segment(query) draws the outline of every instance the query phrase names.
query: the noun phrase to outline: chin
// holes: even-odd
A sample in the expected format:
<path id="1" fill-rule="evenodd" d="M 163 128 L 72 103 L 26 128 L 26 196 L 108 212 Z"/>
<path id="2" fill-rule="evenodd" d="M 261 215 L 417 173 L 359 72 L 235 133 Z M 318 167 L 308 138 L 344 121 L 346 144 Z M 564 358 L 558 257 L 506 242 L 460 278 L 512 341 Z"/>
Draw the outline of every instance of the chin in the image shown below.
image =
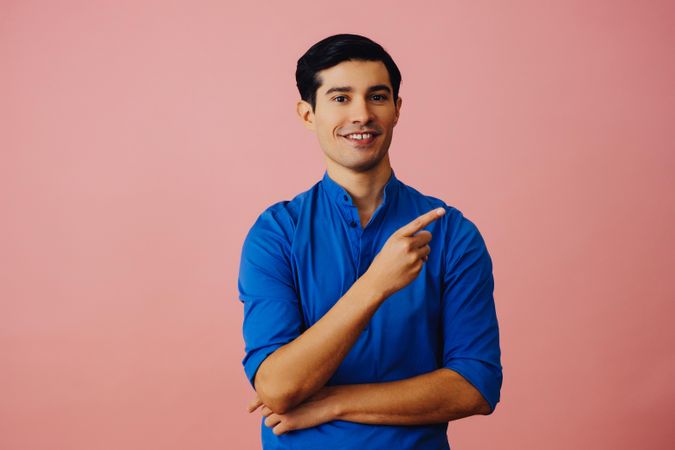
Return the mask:
<path id="1" fill-rule="evenodd" d="M 340 166 L 356 172 L 366 172 L 380 165 L 387 154 L 388 149 L 383 152 L 381 149 L 373 149 L 373 152 L 364 152 L 360 154 L 349 152 L 345 152 L 340 150 L 334 153 L 324 151 L 324 156 L 336 164 Z"/>
<path id="2" fill-rule="evenodd" d="M 379 166 L 384 158 L 384 154 L 376 158 L 357 159 L 347 162 L 344 166 L 349 168 L 357 172 L 366 172 L 371 170 Z"/>

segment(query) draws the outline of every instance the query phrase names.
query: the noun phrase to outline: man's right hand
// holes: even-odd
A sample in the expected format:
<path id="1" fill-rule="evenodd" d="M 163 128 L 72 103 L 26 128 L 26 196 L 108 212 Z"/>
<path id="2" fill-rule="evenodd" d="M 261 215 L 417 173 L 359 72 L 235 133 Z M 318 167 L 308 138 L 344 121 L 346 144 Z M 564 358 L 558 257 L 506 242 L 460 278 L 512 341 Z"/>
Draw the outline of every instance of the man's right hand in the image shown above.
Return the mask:
<path id="1" fill-rule="evenodd" d="M 418 275 L 431 250 L 429 243 L 432 236 L 430 232 L 422 229 L 446 213 L 444 208 L 437 208 L 418 217 L 392 234 L 385 243 L 382 249 L 376 256 L 364 276 L 373 287 L 381 292 L 386 298 L 411 283 Z"/>

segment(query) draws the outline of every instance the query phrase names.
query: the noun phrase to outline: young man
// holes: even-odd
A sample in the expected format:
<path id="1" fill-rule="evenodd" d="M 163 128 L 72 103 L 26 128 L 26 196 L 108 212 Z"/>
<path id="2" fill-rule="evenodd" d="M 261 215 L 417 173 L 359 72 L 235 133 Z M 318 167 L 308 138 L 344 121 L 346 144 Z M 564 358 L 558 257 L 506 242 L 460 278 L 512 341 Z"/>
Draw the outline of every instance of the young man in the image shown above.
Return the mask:
<path id="1" fill-rule="evenodd" d="M 341 34 L 324 39 L 310 48 L 298 61 L 296 78 L 301 97 L 296 109 L 303 124 L 317 135 L 328 166 L 321 181 L 291 200 L 274 203 L 259 215 L 244 241 L 238 282 L 239 296 L 244 305 L 245 373 L 257 393 L 248 410 L 260 409 L 263 449 L 450 449 L 446 434 L 449 421 L 477 414 L 490 415 L 499 399 L 502 382 L 498 325 L 494 304 L 492 261 L 477 227 L 458 210 L 433 197 L 424 195 L 397 179 L 391 167 L 388 151 L 403 100 L 398 96 L 401 74 L 391 57 L 379 44 L 359 35 Z"/>

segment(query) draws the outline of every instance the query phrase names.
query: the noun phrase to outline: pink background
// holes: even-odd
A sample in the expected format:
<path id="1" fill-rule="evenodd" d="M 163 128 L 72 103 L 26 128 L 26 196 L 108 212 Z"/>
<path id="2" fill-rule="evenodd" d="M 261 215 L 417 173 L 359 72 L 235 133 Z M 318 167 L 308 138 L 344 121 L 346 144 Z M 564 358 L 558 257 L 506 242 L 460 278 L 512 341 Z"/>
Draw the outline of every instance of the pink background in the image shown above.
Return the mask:
<path id="1" fill-rule="evenodd" d="M 259 449 L 259 416 L 244 412 L 253 393 L 243 373 L 242 306 L 237 298 L 238 266 L 242 240 L 258 214 L 273 202 L 292 197 L 319 181 L 325 166 L 315 136 L 302 127 L 295 114 L 295 63 L 308 46 L 331 34 L 349 32 L 367 35 L 388 49 L 402 70 L 402 114 L 389 152 L 399 179 L 460 209 L 479 226 L 493 258 L 505 375 L 501 401 L 492 417 L 475 416 L 449 424 L 452 449 L 672 449 L 675 391 L 674 309 L 675 227 L 675 87 L 675 5 L 668 1 L 572 1 L 370 2 L 318 2 L 114 1 L 0 1 L 0 254 L 0 449 L 47 449 Z"/>

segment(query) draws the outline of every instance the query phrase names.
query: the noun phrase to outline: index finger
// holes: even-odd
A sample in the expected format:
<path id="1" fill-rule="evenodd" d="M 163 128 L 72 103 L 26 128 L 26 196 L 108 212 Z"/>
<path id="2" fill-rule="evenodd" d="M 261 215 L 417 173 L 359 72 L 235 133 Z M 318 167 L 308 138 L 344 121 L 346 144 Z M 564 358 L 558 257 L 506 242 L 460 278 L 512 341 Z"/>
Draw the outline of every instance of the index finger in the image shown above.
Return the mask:
<path id="1" fill-rule="evenodd" d="M 405 236 L 411 236 L 415 233 L 419 231 L 437 219 L 445 214 L 445 209 L 441 207 L 433 210 L 421 215 L 406 225 L 402 227 L 398 230 L 400 235 Z"/>

